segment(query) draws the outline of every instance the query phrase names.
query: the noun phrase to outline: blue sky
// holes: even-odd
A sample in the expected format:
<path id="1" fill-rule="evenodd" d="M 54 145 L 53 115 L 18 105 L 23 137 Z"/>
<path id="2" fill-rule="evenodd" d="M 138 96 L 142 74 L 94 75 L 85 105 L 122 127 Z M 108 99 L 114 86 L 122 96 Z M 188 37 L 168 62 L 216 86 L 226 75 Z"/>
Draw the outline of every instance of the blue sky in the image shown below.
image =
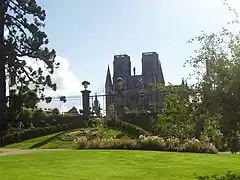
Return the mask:
<path id="1" fill-rule="evenodd" d="M 80 94 L 81 87 L 78 85 L 84 80 L 88 80 L 91 84 L 90 88 L 93 92 L 98 91 L 104 88 L 107 67 L 109 63 L 111 70 L 112 70 L 113 55 L 122 53 L 126 53 L 131 56 L 132 68 L 135 66 L 138 74 L 141 74 L 141 53 L 148 51 L 156 51 L 160 57 L 166 82 L 177 84 L 181 83 L 181 78 L 188 76 L 190 69 L 182 67 L 184 62 L 192 55 L 196 46 L 187 44 L 186 41 L 193 36 L 199 35 L 201 30 L 212 32 L 218 31 L 227 21 L 232 19 L 233 15 L 222 5 L 221 0 L 100 0 L 38 0 L 47 13 L 46 31 L 50 39 L 49 46 L 57 51 L 58 57 L 64 59 L 62 66 L 68 66 L 61 74 L 60 83 L 68 85 L 60 87 L 61 93 Z M 229 2 L 240 14 L 240 4 L 239 0 L 229 0 Z M 69 76 L 63 76 L 68 73 Z M 67 91 L 71 89 L 74 91 Z"/>

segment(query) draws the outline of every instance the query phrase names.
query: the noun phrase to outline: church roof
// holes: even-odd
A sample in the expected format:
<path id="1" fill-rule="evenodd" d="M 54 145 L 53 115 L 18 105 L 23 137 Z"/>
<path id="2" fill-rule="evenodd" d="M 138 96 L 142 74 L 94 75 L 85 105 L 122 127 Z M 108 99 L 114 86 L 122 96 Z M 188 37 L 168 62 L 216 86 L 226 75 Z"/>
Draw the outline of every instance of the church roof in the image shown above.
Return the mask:
<path id="1" fill-rule="evenodd" d="M 112 86 L 112 83 L 110 69 L 108 64 L 107 74 L 105 83 L 105 87 L 110 86 Z"/>

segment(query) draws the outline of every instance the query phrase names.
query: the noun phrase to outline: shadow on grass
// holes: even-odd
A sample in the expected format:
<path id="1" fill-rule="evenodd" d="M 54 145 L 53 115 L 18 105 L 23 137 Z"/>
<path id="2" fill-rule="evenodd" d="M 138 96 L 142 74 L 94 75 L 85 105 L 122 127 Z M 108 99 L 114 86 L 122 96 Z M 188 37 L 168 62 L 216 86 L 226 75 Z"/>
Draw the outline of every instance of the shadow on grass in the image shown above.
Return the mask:
<path id="1" fill-rule="evenodd" d="M 31 149 L 38 148 L 50 142 L 51 141 L 64 133 L 66 132 L 62 132 L 57 134 L 56 135 L 49 138 L 45 140 L 35 144 L 29 147 Z"/>
<path id="2" fill-rule="evenodd" d="M 240 180 L 240 176 L 239 172 L 238 174 L 233 173 L 229 171 L 224 175 L 220 175 L 204 176 L 200 176 L 196 178 L 199 180 Z"/>

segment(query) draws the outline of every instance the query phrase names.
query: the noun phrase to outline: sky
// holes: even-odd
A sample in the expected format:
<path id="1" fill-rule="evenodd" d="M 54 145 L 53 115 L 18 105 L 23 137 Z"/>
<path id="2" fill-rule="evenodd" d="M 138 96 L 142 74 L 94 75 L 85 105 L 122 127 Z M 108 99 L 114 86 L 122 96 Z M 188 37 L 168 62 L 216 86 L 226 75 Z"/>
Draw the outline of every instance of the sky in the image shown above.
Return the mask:
<path id="1" fill-rule="evenodd" d="M 234 18 L 233 13 L 229 12 L 220 0 L 125 0 L 71 0 L 67 1 L 63 0 L 38 0 L 39 4 L 46 10 L 47 16 L 45 30 L 49 37 L 50 41 L 49 47 L 55 49 L 58 55 L 57 60 L 61 63 L 61 67 L 56 73 L 59 90 L 54 95 L 79 95 L 82 89 L 81 82 L 85 80 L 89 81 L 91 84 L 89 88 L 93 93 L 97 91 L 99 94 L 104 88 L 107 68 L 109 64 L 112 74 L 113 56 L 117 54 L 125 53 L 131 56 L 132 69 L 135 65 L 137 74 L 141 74 L 141 56 L 142 52 L 155 51 L 159 54 L 166 82 L 170 82 L 173 84 L 180 84 L 182 77 L 187 77 L 191 70 L 183 67 L 184 62 L 191 56 L 196 45 L 188 44 L 185 42 L 192 37 L 199 35 L 201 30 L 208 32 L 214 32 L 220 30 L 227 22 Z M 240 13 L 240 0 L 228 0 L 229 4 L 233 7 Z"/>
<path id="2" fill-rule="evenodd" d="M 141 74 L 141 52 L 156 51 L 159 55 L 163 70 L 165 81 L 174 84 L 180 84 L 182 77 L 187 77 L 191 70 L 183 67 L 184 62 L 192 55 L 196 46 L 192 44 L 187 44 L 186 41 L 191 38 L 200 34 L 201 30 L 208 32 L 215 32 L 220 30 L 226 23 L 234 18 L 233 13 L 229 12 L 220 0 L 100 0 L 38 0 L 39 4 L 46 10 L 47 15 L 45 31 L 48 35 L 50 42 L 49 47 L 54 48 L 57 52 L 57 61 L 61 62 L 61 67 L 54 74 L 58 87 L 58 91 L 54 93 L 49 93 L 55 96 L 63 95 L 67 96 L 72 95 L 81 95 L 80 91 L 83 89 L 81 82 L 85 80 L 89 81 L 91 84 L 89 88 L 94 93 L 103 94 L 107 68 L 109 64 L 112 74 L 113 58 L 114 55 L 125 53 L 131 56 L 132 69 L 135 65 L 137 74 Z M 240 0 L 228 0 L 229 4 L 240 14 Z"/>

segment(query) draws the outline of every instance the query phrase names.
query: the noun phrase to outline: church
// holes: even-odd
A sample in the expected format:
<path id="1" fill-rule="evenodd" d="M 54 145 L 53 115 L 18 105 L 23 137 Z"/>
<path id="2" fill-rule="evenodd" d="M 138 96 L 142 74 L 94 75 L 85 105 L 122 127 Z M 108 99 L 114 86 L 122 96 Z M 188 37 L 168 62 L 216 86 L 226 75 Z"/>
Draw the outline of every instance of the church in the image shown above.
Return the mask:
<path id="1" fill-rule="evenodd" d="M 138 109 L 141 103 L 143 109 L 148 109 L 150 105 L 154 105 L 160 109 L 164 108 L 163 107 L 163 100 L 164 98 L 162 93 L 157 89 L 152 89 L 152 84 L 156 83 L 161 84 L 165 84 L 163 73 L 160 60 L 158 54 L 155 52 L 143 52 L 142 55 L 142 74 L 137 76 L 135 66 L 133 69 L 133 75 L 131 74 L 132 70 L 130 58 L 127 54 L 119 55 L 114 55 L 113 68 L 113 76 L 112 78 L 110 70 L 108 66 L 105 85 L 106 103 L 106 111 L 110 104 L 114 104 L 114 98 L 112 96 L 115 92 L 117 78 L 122 78 L 124 82 L 124 104 L 129 110 Z"/>

